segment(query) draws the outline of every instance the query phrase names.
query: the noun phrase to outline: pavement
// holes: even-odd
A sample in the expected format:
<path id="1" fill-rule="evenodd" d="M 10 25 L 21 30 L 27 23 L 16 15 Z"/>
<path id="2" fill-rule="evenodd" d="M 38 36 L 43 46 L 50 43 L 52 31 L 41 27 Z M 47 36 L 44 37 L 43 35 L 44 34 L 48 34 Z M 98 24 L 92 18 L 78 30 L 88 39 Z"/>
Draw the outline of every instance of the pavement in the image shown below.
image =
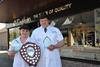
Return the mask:
<path id="1" fill-rule="evenodd" d="M 100 65 L 92 64 L 80 62 L 73 61 L 62 59 L 62 63 L 63 67 L 100 67 Z M 12 65 L 13 61 L 11 60 L 7 54 L 7 51 L 0 51 L 0 67 L 12 67 Z"/>
<path id="2" fill-rule="evenodd" d="M 8 57 L 7 52 L 8 51 L 0 51 L 0 67 L 12 67 L 12 60 Z"/>
<path id="3" fill-rule="evenodd" d="M 80 62 L 72 61 L 66 60 L 62 60 L 62 63 L 63 67 L 100 67 L 100 65 L 93 64 Z"/>

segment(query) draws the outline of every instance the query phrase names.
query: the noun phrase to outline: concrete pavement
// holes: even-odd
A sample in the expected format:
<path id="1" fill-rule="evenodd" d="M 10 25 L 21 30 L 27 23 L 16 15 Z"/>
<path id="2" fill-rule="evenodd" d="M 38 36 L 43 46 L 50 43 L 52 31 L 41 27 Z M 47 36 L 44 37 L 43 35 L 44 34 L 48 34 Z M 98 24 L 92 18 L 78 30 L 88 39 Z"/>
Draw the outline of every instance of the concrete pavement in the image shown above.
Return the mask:
<path id="1" fill-rule="evenodd" d="M 62 62 L 63 67 L 100 67 L 100 65 L 92 64 L 85 63 L 81 62 L 73 61 L 63 59 Z M 12 67 L 12 60 L 10 60 L 7 54 L 7 51 L 0 51 L 0 67 Z"/>
<path id="2" fill-rule="evenodd" d="M 12 67 L 12 60 L 10 60 L 7 54 L 7 51 L 0 51 L 0 67 Z"/>

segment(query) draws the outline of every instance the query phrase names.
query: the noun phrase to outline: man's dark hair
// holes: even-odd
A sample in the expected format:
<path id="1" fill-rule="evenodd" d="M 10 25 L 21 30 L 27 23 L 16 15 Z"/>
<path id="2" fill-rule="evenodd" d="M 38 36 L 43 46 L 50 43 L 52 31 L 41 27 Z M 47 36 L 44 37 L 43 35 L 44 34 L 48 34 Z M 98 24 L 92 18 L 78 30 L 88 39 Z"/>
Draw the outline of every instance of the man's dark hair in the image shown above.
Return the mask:
<path id="1" fill-rule="evenodd" d="M 51 23 L 50 18 L 49 16 L 44 13 L 42 13 L 39 17 L 39 19 L 42 19 L 47 18 L 49 21 L 49 25 Z"/>
<path id="2" fill-rule="evenodd" d="M 42 13 L 39 17 L 39 19 L 44 19 L 45 18 L 49 19 L 48 15 L 47 15 L 44 13 Z"/>

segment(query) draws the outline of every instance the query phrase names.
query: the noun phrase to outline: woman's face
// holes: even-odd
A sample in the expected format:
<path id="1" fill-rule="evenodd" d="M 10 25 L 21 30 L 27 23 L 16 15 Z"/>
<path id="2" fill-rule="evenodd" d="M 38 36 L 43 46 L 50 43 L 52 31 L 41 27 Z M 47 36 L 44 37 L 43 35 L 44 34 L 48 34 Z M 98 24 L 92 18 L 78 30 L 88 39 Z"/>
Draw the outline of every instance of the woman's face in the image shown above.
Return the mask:
<path id="1" fill-rule="evenodd" d="M 49 20 L 46 18 L 42 18 L 44 19 L 40 19 L 40 25 L 43 27 L 47 27 L 49 24 Z"/>
<path id="2" fill-rule="evenodd" d="M 20 31 L 20 35 L 23 37 L 28 37 L 29 35 L 29 30 L 25 29 L 21 29 Z"/>

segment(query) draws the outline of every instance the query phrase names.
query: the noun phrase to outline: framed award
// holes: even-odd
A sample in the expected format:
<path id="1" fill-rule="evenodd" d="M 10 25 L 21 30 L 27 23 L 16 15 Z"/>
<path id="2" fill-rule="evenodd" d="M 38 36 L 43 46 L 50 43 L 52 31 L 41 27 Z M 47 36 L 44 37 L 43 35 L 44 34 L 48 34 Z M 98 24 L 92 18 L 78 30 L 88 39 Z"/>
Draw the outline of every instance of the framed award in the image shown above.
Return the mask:
<path id="1" fill-rule="evenodd" d="M 52 41 L 51 40 L 47 35 L 44 40 L 43 39 L 44 47 L 48 48 L 46 47 L 49 47 L 52 43 Z"/>

